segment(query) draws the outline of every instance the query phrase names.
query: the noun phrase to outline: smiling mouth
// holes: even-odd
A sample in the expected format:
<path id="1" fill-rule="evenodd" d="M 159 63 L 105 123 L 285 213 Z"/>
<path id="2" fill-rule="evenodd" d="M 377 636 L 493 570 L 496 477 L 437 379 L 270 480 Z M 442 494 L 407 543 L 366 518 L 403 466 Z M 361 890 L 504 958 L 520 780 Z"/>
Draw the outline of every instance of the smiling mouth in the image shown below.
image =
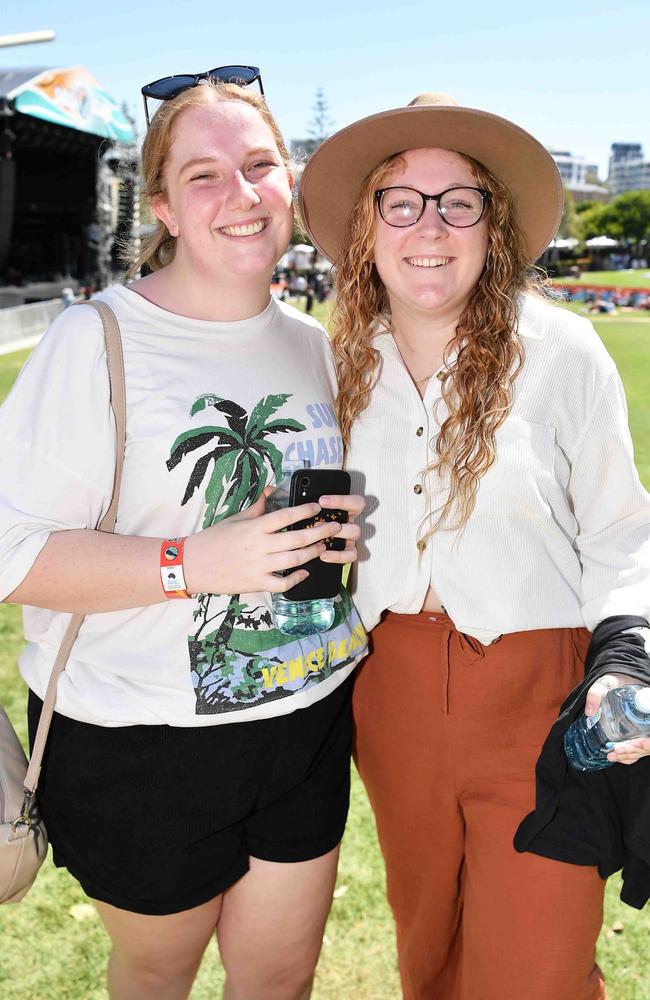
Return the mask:
<path id="1" fill-rule="evenodd" d="M 443 266 L 451 262 L 453 258 L 449 257 L 408 257 L 404 259 L 410 266 L 422 268 L 434 268 Z"/>
<path id="2" fill-rule="evenodd" d="M 240 237 L 245 237 L 255 235 L 262 231 L 266 227 L 266 223 L 263 219 L 249 224 L 220 227 L 219 231 L 229 236 Z"/>

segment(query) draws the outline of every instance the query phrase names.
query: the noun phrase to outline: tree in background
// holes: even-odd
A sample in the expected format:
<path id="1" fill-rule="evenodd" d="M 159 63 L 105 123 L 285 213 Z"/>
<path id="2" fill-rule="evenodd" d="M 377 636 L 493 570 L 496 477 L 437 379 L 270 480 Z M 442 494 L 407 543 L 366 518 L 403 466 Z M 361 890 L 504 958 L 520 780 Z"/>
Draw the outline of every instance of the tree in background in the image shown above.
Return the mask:
<path id="1" fill-rule="evenodd" d="M 330 135 L 334 122 L 329 113 L 329 106 L 325 98 L 322 87 L 319 87 L 316 92 L 315 100 L 312 109 L 313 115 L 307 127 L 307 133 L 309 138 L 305 141 L 305 150 L 310 156 L 326 138 Z"/>
<path id="2" fill-rule="evenodd" d="M 573 197 L 570 191 L 565 188 L 564 193 L 564 209 L 557 236 L 563 239 L 573 238 L 580 239 L 581 235 L 579 222 Z"/>
<path id="3" fill-rule="evenodd" d="M 650 190 L 640 190 L 626 192 L 620 195 L 607 207 L 608 211 L 606 219 L 609 229 L 608 234 L 625 242 L 631 247 L 635 247 L 638 255 L 643 244 L 650 238 Z"/>
<path id="4" fill-rule="evenodd" d="M 650 238 L 650 190 L 625 192 L 614 199 L 610 204 L 588 203 L 578 206 L 578 223 L 581 236 L 584 240 L 603 235 L 619 240 L 635 251 L 638 257 L 647 255 L 642 250 Z"/>
<path id="5" fill-rule="evenodd" d="M 334 122 L 330 116 L 329 109 L 322 87 L 319 87 L 316 92 L 315 100 L 312 109 L 312 116 L 307 127 L 308 138 L 291 139 L 290 144 L 291 153 L 299 164 L 304 164 L 320 145 L 331 133 Z"/>
<path id="6" fill-rule="evenodd" d="M 586 201 L 579 203 L 576 207 L 576 219 L 578 231 L 576 235 L 582 240 L 586 240 L 598 236 L 605 235 L 609 235 L 606 231 L 606 212 L 609 206 L 599 202 L 592 202 Z"/>

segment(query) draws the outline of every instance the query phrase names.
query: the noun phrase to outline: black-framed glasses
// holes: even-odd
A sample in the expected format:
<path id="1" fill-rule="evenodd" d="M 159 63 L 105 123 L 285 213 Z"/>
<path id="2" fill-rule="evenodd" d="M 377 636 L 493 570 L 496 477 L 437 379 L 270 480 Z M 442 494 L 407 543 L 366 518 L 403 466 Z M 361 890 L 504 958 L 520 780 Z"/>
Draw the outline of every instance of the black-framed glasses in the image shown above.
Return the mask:
<path id="1" fill-rule="evenodd" d="M 482 218 L 489 199 L 489 191 L 474 187 L 452 187 L 436 195 L 426 194 L 412 187 L 395 186 L 380 189 L 375 192 L 375 197 L 381 217 L 388 225 L 396 227 L 407 227 L 415 224 L 421 219 L 428 201 L 435 202 L 438 213 L 445 223 L 453 227 L 466 228 L 476 225 Z"/>
<path id="2" fill-rule="evenodd" d="M 218 67 L 198 74 L 181 74 L 167 76 L 146 85 L 141 88 L 144 104 L 146 124 L 149 128 L 150 120 L 147 98 L 162 101 L 171 100 L 184 91 L 197 85 L 203 80 L 213 80 L 245 87 L 257 82 L 262 96 L 264 95 L 262 80 L 259 68 L 254 66 L 234 65 Z"/>

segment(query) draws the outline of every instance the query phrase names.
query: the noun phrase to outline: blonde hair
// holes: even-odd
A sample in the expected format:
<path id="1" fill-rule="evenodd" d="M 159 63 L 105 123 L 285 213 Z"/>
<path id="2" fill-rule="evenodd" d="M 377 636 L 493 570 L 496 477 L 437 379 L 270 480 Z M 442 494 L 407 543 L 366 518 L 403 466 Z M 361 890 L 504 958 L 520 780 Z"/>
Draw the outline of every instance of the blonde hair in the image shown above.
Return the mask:
<path id="1" fill-rule="evenodd" d="M 539 272 L 525 261 L 521 236 L 515 225 L 513 203 L 505 186 L 477 161 L 458 153 L 473 169 L 477 185 L 490 193 L 486 214 L 488 229 L 488 247 L 485 267 L 460 317 L 453 340 L 447 345 L 440 394 L 449 411 L 435 442 L 435 457 L 423 472 L 426 481 L 436 473 L 449 477 L 449 492 L 443 505 L 433 512 L 422 527 L 418 544 L 421 549 L 438 528 L 461 529 L 474 508 L 479 480 L 495 461 L 495 434 L 512 407 L 514 381 L 523 361 L 523 351 L 517 332 L 516 292 L 538 290 L 541 284 Z M 381 162 L 366 178 L 352 211 L 336 277 L 337 293 L 332 341 L 337 359 L 339 386 L 336 408 L 344 440 L 348 446 L 354 421 L 368 405 L 370 392 L 378 372 L 379 358 L 372 344 L 377 318 L 390 311 L 387 293 L 372 260 L 375 237 L 375 193 L 395 171 L 406 165 L 399 153 Z M 452 361 L 448 360 L 455 350 L 458 356 Z"/>
<path id="2" fill-rule="evenodd" d="M 142 146 L 141 161 L 143 184 L 143 194 L 150 204 L 154 196 L 166 196 L 164 172 L 170 149 L 174 139 L 174 128 L 181 114 L 189 108 L 224 102 L 237 102 L 247 104 L 255 109 L 270 129 L 284 164 L 289 167 L 290 155 L 279 129 L 262 96 L 243 87 L 206 79 L 199 85 L 184 91 L 175 98 L 162 103 L 153 116 Z M 135 276 L 144 265 L 153 270 L 161 269 L 175 258 L 176 240 L 160 220 L 156 219 L 154 232 L 143 239 L 139 253 L 132 257 L 128 276 Z"/>

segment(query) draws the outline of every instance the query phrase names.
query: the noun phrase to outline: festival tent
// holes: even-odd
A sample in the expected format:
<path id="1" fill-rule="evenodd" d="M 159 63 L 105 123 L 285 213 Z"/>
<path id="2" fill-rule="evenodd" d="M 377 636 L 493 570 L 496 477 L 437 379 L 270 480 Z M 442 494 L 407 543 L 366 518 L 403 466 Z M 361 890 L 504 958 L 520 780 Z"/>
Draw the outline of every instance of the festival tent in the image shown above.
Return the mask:
<path id="1" fill-rule="evenodd" d="M 585 246 L 591 248 L 611 248 L 619 245 L 618 241 L 603 235 L 586 240 Z"/>

